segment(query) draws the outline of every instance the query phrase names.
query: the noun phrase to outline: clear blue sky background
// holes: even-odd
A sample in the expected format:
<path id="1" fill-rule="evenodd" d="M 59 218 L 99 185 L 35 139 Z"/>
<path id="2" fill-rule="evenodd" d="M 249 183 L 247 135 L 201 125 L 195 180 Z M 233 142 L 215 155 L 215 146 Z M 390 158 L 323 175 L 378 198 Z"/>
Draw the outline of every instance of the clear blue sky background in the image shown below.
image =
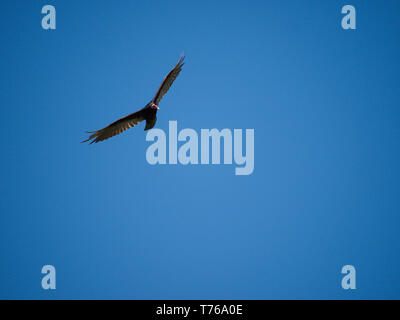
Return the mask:
<path id="1" fill-rule="evenodd" d="M 0 205 L 0 298 L 60 299 L 67 298 L 192 299 L 400 298 L 399 181 L 400 96 L 399 83 L 399 61 L 400 1 L 199 1 L 195 0 L 169 1 L 76 1 L 2 1 L 0 15 L 1 34 L 0 91 L 1 194 Z M 151 166 L 146 162 L 145 153 L 148 145 L 142 125 L 96 146 L 79 143 L 86 137 L 85 130 L 98 129 L 146 104 L 184 49 L 186 57 L 185 68 L 160 105 L 157 127 L 168 131 L 168 120 L 178 120 L 178 128 L 244 128 L 255 128 L 255 172 L 249 176 L 234 176 L 234 165 L 172 166 Z M 347 264 L 355 265 L 357 272 L 357 290 L 345 292 L 341 287 L 341 267 Z M 357 31 L 346 31 L 341 28 L 341 7 L 346 4 L 355 5 L 357 12 Z M 41 28 L 41 7 L 47 4 L 55 5 L 57 12 L 57 30 L 46 31 Z M 41 267 L 46 264 L 55 265 L 57 272 L 57 290 L 41 290 Z"/>

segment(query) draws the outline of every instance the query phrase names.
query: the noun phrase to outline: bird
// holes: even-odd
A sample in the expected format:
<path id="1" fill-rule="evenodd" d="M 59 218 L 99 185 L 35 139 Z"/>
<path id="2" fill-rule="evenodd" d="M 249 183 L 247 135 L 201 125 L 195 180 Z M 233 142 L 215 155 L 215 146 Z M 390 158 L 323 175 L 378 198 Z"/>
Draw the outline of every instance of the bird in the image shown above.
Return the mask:
<path id="1" fill-rule="evenodd" d="M 145 120 L 146 124 L 144 129 L 145 131 L 153 128 L 156 123 L 157 119 L 156 115 L 158 110 L 160 109 L 158 105 L 163 97 L 167 92 L 181 71 L 184 64 L 184 56 L 182 56 L 174 68 L 170 70 L 170 71 L 163 80 L 160 86 L 152 100 L 147 105 L 141 109 L 120 119 L 115 121 L 109 125 L 99 130 L 86 132 L 91 134 L 88 139 L 82 141 L 82 143 L 90 141 L 90 144 L 100 142 L 115 136 Z"/>

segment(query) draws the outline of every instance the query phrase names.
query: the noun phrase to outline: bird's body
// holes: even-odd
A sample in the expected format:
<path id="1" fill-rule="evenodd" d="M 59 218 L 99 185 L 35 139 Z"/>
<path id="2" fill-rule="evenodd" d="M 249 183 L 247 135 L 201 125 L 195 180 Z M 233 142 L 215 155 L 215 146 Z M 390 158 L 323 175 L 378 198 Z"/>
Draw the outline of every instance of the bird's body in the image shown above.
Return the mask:
<path id="1" fill-rule="evenodd" d="M 119 134 L 145 120 L 147 122 L 144 130 L 148 130 L 154 127 L 157 119 L 156 114 L 159 109 L 158 105 L 161 100 L 179 74 L 184 63 L 183 62 L 184 57 L 182 57 L 177 64 L 168 74 L 164 79 L 155 96 L 144 108 L 120 119 L 114 122 L 102 129 L 88 133 L 92 133 L 88 139 L 81 142 L 86 142 L 92 140 L 90 143 L 96 143 L 102 141 Z"/>

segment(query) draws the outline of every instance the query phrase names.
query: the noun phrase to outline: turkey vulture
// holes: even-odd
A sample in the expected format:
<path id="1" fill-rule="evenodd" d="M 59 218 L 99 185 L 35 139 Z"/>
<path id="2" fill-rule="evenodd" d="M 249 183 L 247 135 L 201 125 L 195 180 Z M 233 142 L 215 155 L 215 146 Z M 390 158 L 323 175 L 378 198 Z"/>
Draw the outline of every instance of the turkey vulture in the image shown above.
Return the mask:
<path id="1" fill-rule="evenodd" d="M 92 133 L 88 139 L 81 142 L 85 142 L 92 140 L 90 144 L 102 141 L 119 134 L 124 131 L 136 125 L 146 119 L 146 125 L 144 130 L 148 130 L 154 127 L 157 119 L 156 114 L 159 109 L 158 105 L 162 98 L 167 92 L 179 74 L 184 63 L 183 64 L 184 57 L 181 57 L 175 67 L 168 73 L 152 100 L 142 109 L 120 119 L 114 122 L 102 129 L 90 132 L 87 133 Z"/>

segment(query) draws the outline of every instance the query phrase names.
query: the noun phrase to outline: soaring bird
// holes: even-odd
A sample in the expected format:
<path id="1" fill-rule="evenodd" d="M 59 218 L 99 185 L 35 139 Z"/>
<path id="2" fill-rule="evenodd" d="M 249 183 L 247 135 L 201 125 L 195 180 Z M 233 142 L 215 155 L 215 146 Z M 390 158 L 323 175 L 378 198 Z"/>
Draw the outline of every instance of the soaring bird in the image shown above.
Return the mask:
<path id="1" fill-rule="evenodd" d="M 92 140 L 90 143 L 97 143 L 119 134 L 145 120 L 146 124 L 144 130 L 148 130 L 154 127 L 157 119 L 156 114 L 159 109 L 158 105 L 162 98 L 167 92 L 182 69 L 184 57 L 181 57 L 176 65 L 167 75 L 162 82 L 160 87 L 151 101 L 142 109 L 124 117 L 99 130 L 89 132 L 87 133 L 92 133 L 88 139 L 81 142 L 86 142 Z"/>

